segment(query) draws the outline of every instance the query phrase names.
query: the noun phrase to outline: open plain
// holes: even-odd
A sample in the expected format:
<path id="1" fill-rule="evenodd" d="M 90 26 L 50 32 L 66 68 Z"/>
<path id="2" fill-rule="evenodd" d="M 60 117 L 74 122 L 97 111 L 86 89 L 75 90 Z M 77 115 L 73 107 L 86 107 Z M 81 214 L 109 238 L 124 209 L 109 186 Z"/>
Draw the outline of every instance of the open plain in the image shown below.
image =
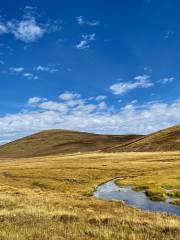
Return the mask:
<path id="1" fill-rule="evenodd" d="M 65 155 L 57 155 L 38 157 L 8 159 L 1 158 L 0 163 L 0 240 L 22 240 L 26 239 L 31 240 L 69 240 L 100 239 L 105 240 L 112 239 L 117 240 L 121 239 L 132 240 L 145 240 L 154 239 L 159 240 L 166 239 L 178 240 L 180 235 L 180 219 L 178 216 L 165 213 L 159 213 L 144 211 L 126 205 L 122 202 L 112 201 L 107 201 L 96 199 L 92 194 L 98 185 L 111 179 L 117 177 L 124 177 L 120 184 L 131 184 L 136 187 L 149 186 L 152 190 L 152 186 L 159 191 L 166 187 L 180 191 L 180 152 L 159 152 L 153 153 L 150 152 L 146 153 L 81 153 Z"/>

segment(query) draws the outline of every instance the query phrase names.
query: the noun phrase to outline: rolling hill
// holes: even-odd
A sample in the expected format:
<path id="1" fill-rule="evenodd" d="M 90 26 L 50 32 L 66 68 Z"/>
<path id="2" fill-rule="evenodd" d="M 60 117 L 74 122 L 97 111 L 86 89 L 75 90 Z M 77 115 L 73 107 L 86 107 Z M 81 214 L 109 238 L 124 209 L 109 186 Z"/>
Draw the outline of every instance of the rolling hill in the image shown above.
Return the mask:
<path id="1" fill-rule="evenodd" d="M 14 141 L 4 145 L 0 146 L 0 158 L 16 158 L 29 157 L 50 155 L 57 154 L 65 154 L 89 152 L 145 152 L 168 151 L 180 151 L 180 125 L 177 125 L 145 136 L 143 135 L 104 135 L 73 131 L 65 130 L 48 130 L 34 134 L 30 136 Z"/>
<path id="2" fill-rule="evenodd" d="M 134 142 L 122 144 L 118 146 L 117 146 L 107 149 L 108 152 L 119 152 L 123 151 L 132 152 L 148 152 L 153 151 L 151 152 L 158 151 L 180 151 L 180 125 L 177 125 L 151 134 L 135 140 Z"/>
<path id="3" fill-rule="evenodd" d="M 138 139 L 143 136 L 137 135 L 106 135 L 94 134 L 82 132 L 63 130 L 48 130 L 46 131 L 40 132 L 32 135 L 9 143 L 4 145 L 0 146 L 0 157 L 4 158 L 9 157 L 30 157 L 46 155 L 59 154 L 68 154 L 80 152 L 86 152 L 103 151 L 103 149 L 108 149 L 114 146 L 124 144 Z"/>

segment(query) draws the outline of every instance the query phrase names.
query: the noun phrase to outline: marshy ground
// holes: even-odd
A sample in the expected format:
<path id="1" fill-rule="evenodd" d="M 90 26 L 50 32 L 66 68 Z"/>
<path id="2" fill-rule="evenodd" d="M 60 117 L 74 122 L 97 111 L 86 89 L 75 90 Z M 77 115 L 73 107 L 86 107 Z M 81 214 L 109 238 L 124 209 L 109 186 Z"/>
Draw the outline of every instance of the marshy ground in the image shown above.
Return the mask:
<path id="1" fill-rule="evenodd" d="M 93 197 L 92 193 L 98 185 L 115 177 L 122 177 L 121 184 L 134 186 L 137 190 L 145 189 L 151 198 L 156 198 L 161 199 L 166 197 L 165 189 L 170 189 L 172 194 L 178 203 L 179 199 L 180 183 L 180 152 L 174 152 L 170 153 L 123 153 L 105 154 L 101 153 L 85 154 L 76 154 L 60 156 L 54 156 L 18 159 L 2 159 L 0 162 L 0 240 L 82 240 L 87 239 L 117 240 L 121 239 L 128 240 L 143 240 L 154 239 L 158 240 L 169 239 L 178 240 L 180 235 L 180 217 L 163 213 L 144 212 L 135 208 L 125 205 L 120 202 L 99 200 Z"/>

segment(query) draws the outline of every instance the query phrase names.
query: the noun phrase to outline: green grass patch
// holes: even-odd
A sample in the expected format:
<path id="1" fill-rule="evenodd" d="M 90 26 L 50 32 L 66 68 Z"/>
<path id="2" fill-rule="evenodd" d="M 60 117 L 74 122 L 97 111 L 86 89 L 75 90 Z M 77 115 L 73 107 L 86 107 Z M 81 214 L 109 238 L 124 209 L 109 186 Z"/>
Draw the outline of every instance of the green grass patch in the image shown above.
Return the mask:
<path id="1" fill-rule="evenodd" d="M 175 190 L 168 192 L 167 195 L 173 198 L 180 198 L 180 190 Z"/>
<path id="2" fill-rule="evenodd" d="M 149 189 L 145 191 L 146 194 L 151 200 L 156 201 L 166 201 L 166 195 L 164 191 L 160 189 Z"/>
<path id="3" fill-rule="evenodd" d="M 170 203 L 172 204 L 179 205 L 180 207 L 180 199 L 172 199 Z"/>

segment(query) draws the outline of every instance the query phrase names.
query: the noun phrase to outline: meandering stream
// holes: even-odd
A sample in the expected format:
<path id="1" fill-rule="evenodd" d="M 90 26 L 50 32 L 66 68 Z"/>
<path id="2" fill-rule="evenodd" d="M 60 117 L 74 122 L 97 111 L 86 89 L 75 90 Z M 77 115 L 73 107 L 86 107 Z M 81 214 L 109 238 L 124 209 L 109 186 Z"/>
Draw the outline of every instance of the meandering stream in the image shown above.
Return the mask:
<path id="1" fill-rule="evenodd" d="M 171 204 L 169 203 L 169 199 L 166 200 L 166 202 L 153 201 L 149 199 L 143 191 L 138 191 L 140 192 L 135 191 L 130 187 L 120 187 L 113 181 L 115 180 L 112 180 L 99 186 L 94 193 L 94 197 L 106 200 L 123 200 L 126 204 L 131 205 L 144 210 L 154 211 L 158 211 L 167 212 L 173 214 L 180 215 L 180 206 Z"/>

